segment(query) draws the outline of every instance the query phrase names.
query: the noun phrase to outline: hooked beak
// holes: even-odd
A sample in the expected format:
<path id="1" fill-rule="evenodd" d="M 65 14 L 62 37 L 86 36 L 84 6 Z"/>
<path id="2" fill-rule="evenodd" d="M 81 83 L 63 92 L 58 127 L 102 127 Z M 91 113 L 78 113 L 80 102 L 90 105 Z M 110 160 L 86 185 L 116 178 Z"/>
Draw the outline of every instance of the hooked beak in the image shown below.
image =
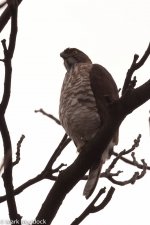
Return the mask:
<path id="1" fill-rule="evenodd" d="M 66 50 L 60 53 L 60 57 L 64 58 L 62 59 L 67 59 L 69 55 L 68 54 L 66 51 L 68 49 L 69 51 L 69 48 L 66 49 Z"/>
<path id="2" fill-rule="evenodd" d="M 60 55 L 60 57 L 64 58 L 63 59 L 67 58 L 67 55 L 63 52 L 61 52 Z"/>

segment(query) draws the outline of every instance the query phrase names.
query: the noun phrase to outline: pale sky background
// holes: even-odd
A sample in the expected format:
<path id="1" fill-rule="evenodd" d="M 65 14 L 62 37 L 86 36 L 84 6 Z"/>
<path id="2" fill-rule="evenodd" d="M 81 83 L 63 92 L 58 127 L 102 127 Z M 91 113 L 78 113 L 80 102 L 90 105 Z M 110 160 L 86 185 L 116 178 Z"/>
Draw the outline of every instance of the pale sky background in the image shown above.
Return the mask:
<path id="1" fill-rule="evenodd" d="M 56 147 L 64 134 L 64 130 L 52 121 L 40 114 L 35 114 L 33 110 L 41 108 L 50 113 L 58 117 L 59 98 L 62 82 L 65 74 L 65 70 L 62 60 L 59 55 L 61 51 L 68 47 L 76 47 L 87 53 L 94 63 L 99 63 L 108 69 L 113 76 L 119 88 L 121 88 L 124 81 L 125 75 L 127 70 L 130 66 L 135 53 L 142 55 L 146 49 L 150 40 L 150 4 L 149 0 L 128 0 L 124 1 L 118 0 L 58 0 L 52 1 L 46 0 L 42 1 L 36 0 L 24 0 L 19 8 L 19 18 L 17 43 L 13 63 L 12 91 L 9 105 L 6 116 L 8 125 L 12 139 L 13 150 L 15 158 L 16 144 L 22 133 L 26 136 L 21 148 L 21 161 L 14 169 L 14 188 L 37 175 L 45 166 Z M 150 171 L 143 179 L 136 182 L 135 185 L 130 185 L 123 187 L 112 185 L 117 189 L 112 200 L 103 211 L 88 216 L 81 224 L 86 225 L 108 225 L 113 224 L 117 225 L 144 224 L 149 224 L 150 180 Z M 116 152 L 132 146 L 133 140 L 141 133 L 142 135 L 140 146 L 137 151 L 137 159 L 145 158 L 147 163 L 150 165 L 149 141 L 149 129 L 148 120 L 150 107 L 148 102 L 130 115 L 123 123 L 120 129 L 120 139 L 119 144 L 116 148 Z M 67 196 L 52 225 L 69 225 L 85 208 L 89 204 L 100 188 L 106 186 L 108 190 L 112 184 L 105 179 L 101 179 L 96 190 L 88 202 L 82 195 L 85 182 L 81 181 Z M 54 181 L 45 180 L 30 187 L 16 197 L 18 212 L 23 216 L 23 220 L 31 220 L 35 218 Z M 66 149 L 55 165 L 59 165 L 62 162 L 69 164 L 76 158 L 77 154 L 72 142 Z M 148 80 L 150 75 L 150 58 L 141 69 L 135 73 L 138 81 L 137 86 Z M 129 178 L 137 169 L 123 164 L 119 164 L 115 171 L 124 169 L 124 174 L 120 178 Z M 0 218 L 5 222 L 8 218 L 8 212 L 5 202 L 0 205 Z M 3 90 L 3 65 L 1 62 L 0 67 L 0 90 Z M 0 183 L 0 195 L 4 195 L 3 182 L 1 178 Z M 0 35 L 0 40 L 8 37 L 6 29 Z M 3 157 L 3 148 L 0 140 L 1 148 L 1 161 Z M 0 47 L 0 57 L 2 57 L 2 47 Z"/>

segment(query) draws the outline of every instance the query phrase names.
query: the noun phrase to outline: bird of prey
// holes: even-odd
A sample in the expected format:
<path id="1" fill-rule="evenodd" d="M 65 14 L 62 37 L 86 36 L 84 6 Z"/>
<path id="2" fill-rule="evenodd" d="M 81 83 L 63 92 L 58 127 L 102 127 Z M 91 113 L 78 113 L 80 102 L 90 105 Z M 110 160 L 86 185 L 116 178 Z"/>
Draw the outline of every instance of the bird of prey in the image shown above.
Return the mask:
<path id="1" fill-rule="evenodd" d="M 85 144 L 91 140 L 101 128 L 105 115 L 103 111 L 99 110 L 103 104 L 108 104 L 108 100 L 112 102 L 116 101 L 119 97 L 118 96 L 118 90 L 115 82 L 109 72 L 102 66 L 97 64 L 93 64 L 89 57 L 81 51 L 75 48 L 66 48 L 60 55 L 64 61 L 64 65 L 67 71 L 64 79 L 61 91 L 60 101 L 59 112 L 60 121 L 62 125 L 66 132 L 74 142 L 77 148 L 78 152 L 80 152 Z M 107 147 L 104 151 L 101 157 L 99 156 L 97 157 L 97 161 L 91 166 L 88 179 L 84 189 L 83 194 L 87 198 L 89 198 L 93 192 L 96 186 L 101 170 L 102 166 L 105 162 L 110 156 L 114 146 L 118 144 L 118 131 L 117 131 L 110 142 Z"/>

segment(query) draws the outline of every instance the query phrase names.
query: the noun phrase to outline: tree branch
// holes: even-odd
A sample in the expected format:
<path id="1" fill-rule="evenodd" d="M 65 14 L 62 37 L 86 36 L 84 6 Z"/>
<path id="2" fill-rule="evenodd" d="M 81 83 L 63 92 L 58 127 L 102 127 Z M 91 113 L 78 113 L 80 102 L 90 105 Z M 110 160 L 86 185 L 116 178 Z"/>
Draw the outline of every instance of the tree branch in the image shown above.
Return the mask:
<path id="1" fill-rule="evenodd" d="M 133 161 L 130 160 L 122 156 L 119 158 L 126 163 L 130 164 L 131 165 L 135 166 Z M 138 163 L 137 165 L 136 163 L 136 167 L 140 169 L 143 169 L 143 164 Z M 113 151 L 113 153 L 112 154 L 117 157 L 118 155 L 119 154 Z M 149 170 L 150 170 L 150 166 L 147 166 L 146 169 Z"/>
<path id="2" fill-rule="evenodd" d="M 126 77 L 122 91 L 122 95 L 124 95 L 126 91 L 130 88 L 130 84 L 132 87 L 132 82 L 131 80 L 132 76 L 135 71 L 136 70 L 140 68 L 146 61 L 150 54 L 150 43 L 147 48 L 147 49 L 144 54 L 139 61 L 138 63 L 137 61 L 139 57 L 139 55 L 135 54 L 131 66 L 128 71 Z M 133 87 L 135 86 L 136 82 L 133 81 Z"/>
<path id="3" fill-rule="evenodd" d="M 90 204 L 79 217 L 74 220 L 71 224 L 72 225 L 77 225 L 81 223 L 90 213 L 95 213 L 103 209 L 110 201 L 114 193 L 115 189 L 116 188 L 111 187 L 106 196 L 104 200 L 97 206 L 95 206 L 95 204 L 102 194 L 104 194 L 106 190 L 106 188 L 104 188 L 100 189 L 100 190 L 94 199 Z"/>
<path id="4" fill-rule="evenodd" d="M 6 192 L 6 196 L 9 214 L 10 219 L 12 224 L 13 222 L 17 220 L 19 225 L 20 223 L 21 225 L 21 216 L 18 214 L 15 200 L 13 192 L 14 188 L 13 189 L 12 164 L 12 149 L 10 136 L 9 132 L 4 115 L 9 101 L 10 96 L 11 84 L 11 73 L 12 75 L 11 59 L 12 59 L 15 47 L 17 31 L 17 7 L 12 5 L 9 8 L 9 12 L 11 11 L 12 12 L 11 21 L 11 28 L 9 44 L 8 49 L 7 49 L 5 40 L 2 41 L 2 43 L 4 51 L 4 58 L 5 72 L 4 91 L 2 99 L 0 106 L 0 129 L 2 137 L 4 149 L 4 168 L 3 179 Z"/>
<path id="5" fill-rule="evenodd" d="M 40 110 L 35 110 L 35 113 L 38 113 L 39 112 L 53 120 L 59 125 L 61 125 L 59 120 L 51 114 L 46 113 L 43 109 L 38 109 Z"/>
<path id="6" fill-rule="evenodd" d="M 69 143 L 70 142 L 70 138 L 65 134 L 60 143 L 54 152 L 46 166 L 42 172 L 35 177 L 27 181 L 23 184 L 14 190 L 14 195 L 16 195 L 20 193 L 27 188 L 32 185 L 39 182 L 40 181 L 44 179 L 48 179 L 55 180 L 58 178 L 54 176 L 53 177 L 53 173 L 59 172 L 59 169 L 63 167 L 61 166 L 64 166 L 64 164 L 62 164 L 58 167 L 54 169 L 52 169 L 53 164 L 59 156 L 64 149 Z M 2 196 L 0 196 L 0 203 L 6 201 L 6 195 Z M 24 137 L 23 135 L 18 143 L 20 149 L 20 143 Z"/>
<path id="7" fill-rule="evenodd" d="M 10 7 L 7 7 L 4 11 L 0 17 L 0 33 L 6 25 L 9 20 L 11 16 L 11 11 Z M 18 5 L 21 5 L 19 4 L 23 1 L 22 0 L 18 0 Z"/>
<path id="8" fill-rule="evenodd" d="M 20 153 L 21 145 L 25 137 L 23 134 L 17 144 L 17 150 L 16 155 L 16 159 L 13 163 L 13 166 L 17 165 L 19 163 L 20 159 Z"/>

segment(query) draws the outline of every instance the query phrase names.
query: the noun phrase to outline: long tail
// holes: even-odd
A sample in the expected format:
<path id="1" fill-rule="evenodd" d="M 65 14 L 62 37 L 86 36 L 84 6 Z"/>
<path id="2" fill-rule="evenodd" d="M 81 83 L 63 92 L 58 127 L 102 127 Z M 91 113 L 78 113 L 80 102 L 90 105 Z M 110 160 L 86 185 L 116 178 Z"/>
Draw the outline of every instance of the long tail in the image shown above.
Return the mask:
<path id="1" fill-rule="evenodd" d="M 90 169 L 89 176 L 83 192 L 83 194 L 87 200 L 90 197 L 95 189 L 96 186 L 99 178 L 102 166 L 103 163 L 101 162 L 97 162 L 99 163 L 96 163 L 93 165 L 92 166 Z"/>
<path id="2" fill-rule="evenodd" d="M 94 163 L 90 169 L 89 176 L 83 192 L 83 194 L 86 198 L 87 199 L 89 198 L 95 189 L 96 186 L 101 172 L 102 166 L 105 162 L 106 160 L 110 158 L 111 153 L 113 149 L 113 147 L 116 143 L 115 144 L 114 140 L 110 140 L 112 141 L 110 142 L 105 150 L 102 155 L 100 160 L 99 160 L 95 162 Z M 116 134 L 115 139 L 117 136 Z"/>

